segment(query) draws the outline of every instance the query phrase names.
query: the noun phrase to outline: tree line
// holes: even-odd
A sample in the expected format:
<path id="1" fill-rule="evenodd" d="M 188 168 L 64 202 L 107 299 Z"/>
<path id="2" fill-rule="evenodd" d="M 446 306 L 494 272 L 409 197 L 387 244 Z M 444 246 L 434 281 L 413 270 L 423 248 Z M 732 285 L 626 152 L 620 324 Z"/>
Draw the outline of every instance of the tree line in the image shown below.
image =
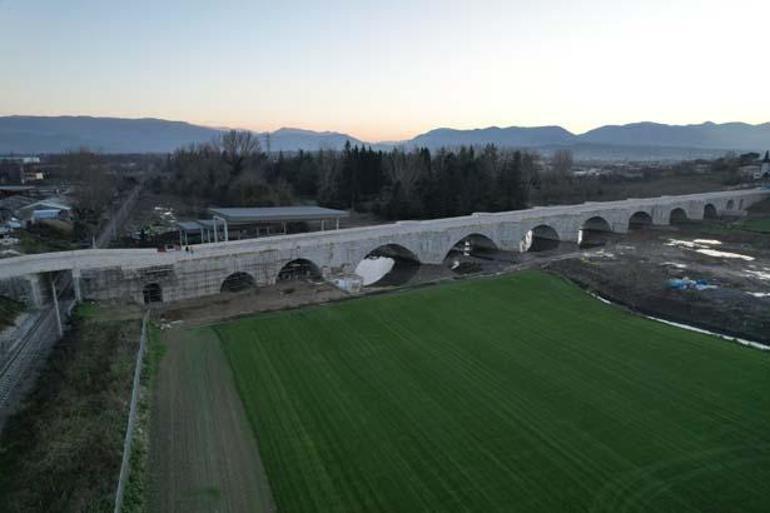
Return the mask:
<path id="1" fill-rule="evenodd" d="M 525 208 L 529 205 L 530 190 L 541 183 L 537 155 L 529 152 L 500 150 L 491 144 L 479 150 L 471 147 L 432 152 L 425 148 L 408 150 L 398 148 L 388 151 L 375 150 L 370 147 L 347 144 L 341 151 L 324 150 L 273 155 L 265 153 L 252 133 L 231 131 L 214 141 L 180 148 L 167 158 L 164 175 L 153 181 L 153 188 L 187 197 L 194 197 L 219 206 L 281 206 L 312 198 L 321 206 L 372 213 L 387 219 L 421 219 L 462 215 L 480 211 L 499 211 Z"/>

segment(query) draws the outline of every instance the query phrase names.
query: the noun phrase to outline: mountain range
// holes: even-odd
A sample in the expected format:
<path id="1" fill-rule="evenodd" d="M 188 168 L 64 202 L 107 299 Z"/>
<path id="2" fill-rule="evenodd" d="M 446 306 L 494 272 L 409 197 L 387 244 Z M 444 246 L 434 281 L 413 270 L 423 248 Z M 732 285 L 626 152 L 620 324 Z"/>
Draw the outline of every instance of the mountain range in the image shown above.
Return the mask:
<path id="1" fill-rule="evenodd" d="M 740 123 L 677 125 L 644 122 L 624 125 L 606 125 L 578 135 L 558 126 L 490 128 L 466 130 L 438 128 L 405 141 L 382 143 L 369 143 L 339 132 L 320 132 L 291 128 L 282 128 L 273 132 L 256 133 L 264 150 L 287 152 L 301 150 L 342 149 L 347 141 L 354 145 L 369 144 L 378 149 L 388 149 L 394 146 L 438 148 L 494 144 L 500 147 L 536 149 L 546 153 L 562 148 L 572 149 L 576 158 L 641 159 L 691 158 L 714 156 L 729 151 L 760 151 L 770 148 L 770 123 L 755 125 Z M 107 153 L 168 153 L 181 146 L 210 141 L 222 134 L 225 129 L 200 126 L 184 122 L 153 119 L 100 118 L 80 116 L 43 117 L 39 116 L 0 116 L 0 154 L 26 154 L 57 153 L 83 147 Z"/>

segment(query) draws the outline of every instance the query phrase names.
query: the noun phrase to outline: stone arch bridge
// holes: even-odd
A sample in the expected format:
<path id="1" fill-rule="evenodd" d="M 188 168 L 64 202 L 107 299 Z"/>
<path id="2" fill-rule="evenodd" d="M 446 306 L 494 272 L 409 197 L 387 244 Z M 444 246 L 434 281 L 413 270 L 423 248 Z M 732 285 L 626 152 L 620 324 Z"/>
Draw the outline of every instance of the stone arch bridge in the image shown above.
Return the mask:
<path id="1" fill-rule="evenodd" d="M 454 245 L 471 235 L 481 235 L 503 251 L 523 251 L 522 242 L 528 234 L 577 244 L 582 230 L 604 230 L 622 234 L 635 224 L 667 225 L 684 219 L 699 220 L 705 217 L 743 215 L 749 206 L 770 196 L 770 189 L 753 189 L 606 202 L 590 202 L 578 205 L 543 207 L 499 213 L 476 213 L 468 216 L 422 221 L 404 221 L 383 225 L 198 245 L 191 254 L 183 251 L 161 253 L 154 249 L 94 249 L 23 256 L 0 260 L 0 292 L 11 294 L 37 304 L 45 302 L 45 287 L 53 274 L 70 273 L 77 298 L 95 299 L 129 299 L 142 303 L 149 291 L 165 302 L 219 293 L 227 279 L 236 273 L 259 286 L 273 284 L 287 264 L 300 259 L 311 262 L 326 279 L 352 273 L 358 263 L 373 251 L 384 246 L 398 246 L 422 263 L 441 264 Z"/>

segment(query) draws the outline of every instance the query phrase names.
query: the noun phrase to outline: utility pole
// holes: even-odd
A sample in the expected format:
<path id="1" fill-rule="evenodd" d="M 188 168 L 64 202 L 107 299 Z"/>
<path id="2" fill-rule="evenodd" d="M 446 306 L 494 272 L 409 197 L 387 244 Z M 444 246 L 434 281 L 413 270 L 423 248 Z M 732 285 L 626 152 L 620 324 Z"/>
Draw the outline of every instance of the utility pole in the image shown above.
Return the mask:
<path id="1" fill-rule="evenodd" d="M 63 335 L 63 330 L 57 294 L 54 278 L 52 272 L 49 276 L 53 300 L 53 304 L 57 323 L 58 332 L 60 337 L 64 336 Z"/>

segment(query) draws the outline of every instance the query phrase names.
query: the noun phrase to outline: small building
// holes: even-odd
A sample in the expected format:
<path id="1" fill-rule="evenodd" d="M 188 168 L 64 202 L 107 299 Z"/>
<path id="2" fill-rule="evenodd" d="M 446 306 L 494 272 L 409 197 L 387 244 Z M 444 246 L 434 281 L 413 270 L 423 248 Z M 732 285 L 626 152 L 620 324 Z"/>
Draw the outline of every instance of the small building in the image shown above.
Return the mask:
<path id="1" fill-rule="evenodd" d="M 40 157 L 28 156 L 0 156 L 0 183 L 17 183 L 23 185 L 28 182 L 41 181 L 45 179 L 45 173 L 40 169 L 41 161 Z"/>
<path id="2" fill-rule="evenodd" d="M 770 151 L 765 153 L 764 157 L 761 161 L 757 160 L 752 164 L 742 166 L 738 169 L 740 174 L 744 179 L 751 180 L 759 180 L 770 179 Z"/>
<path id="3" fill-rule="evenodd" d="M 296 206 L 292 207 L 249 207 L 225 208 L 213 207 L 208 209 L 213 219 L 202 219 L 177 223 L 181 246 L 196 242 L 216 242 L 223 240 L 251 238 L 289 233 L 289 226 L 299 223 L 314 224 L 322 231 L 330 228 L 339 229 L 340 219 L 348 217 L 349 212 L 314 206 Z"/>
<path id="4" fill-rule="evenodd" d="M 751 165 L 747 165 L 739 167 L 739 173 L 742 178 L 750 180 L 758 179 L 761 175 L 761 166 L 753 164 Z"/>
<path id="5" fill-rule="evenodd" d="M 40 157 L 32 156 L 17 156 L 11 155 L 9 156 L 0 156 L 0 162 L 4 162 L 15 163 L 25 165 L 38 164 L 42 163 Z"/>
<path id="6" fill-rule="evenodd" d="M 68 205 L 58 199 L 53 198 L 46 200 L 36 201 L 20 208 L 16 211 L 15 215 L 25 224 L 35 223 L 44 220 L 50 220 L 54 219 L 61 220 L 67 220 L 71 219 L 72 208 Z"/>

